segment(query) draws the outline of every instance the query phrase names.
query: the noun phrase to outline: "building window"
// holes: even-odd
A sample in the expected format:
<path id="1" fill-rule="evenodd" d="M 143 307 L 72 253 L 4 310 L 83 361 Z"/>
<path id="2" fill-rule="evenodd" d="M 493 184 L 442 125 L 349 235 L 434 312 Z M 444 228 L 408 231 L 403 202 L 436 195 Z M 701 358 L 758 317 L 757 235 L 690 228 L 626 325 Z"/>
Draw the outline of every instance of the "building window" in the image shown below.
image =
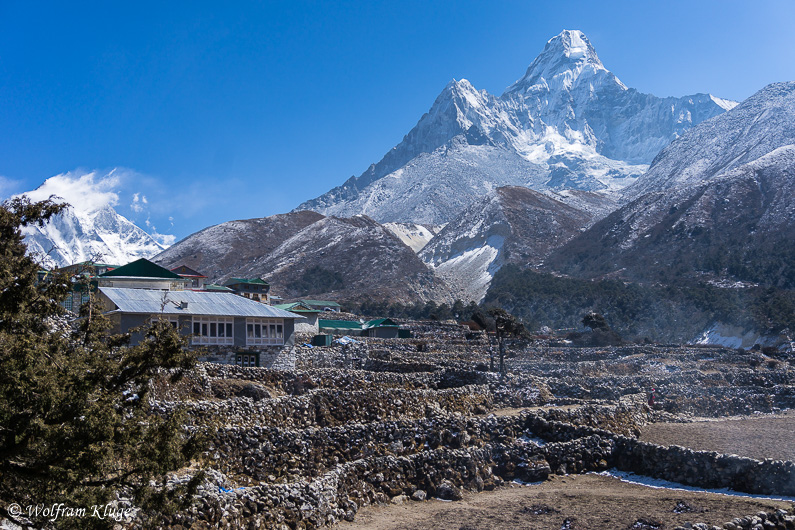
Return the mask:
<path id="1" fill-rule="evenodd" d="M 234 340 L 233 329 L 233 318 L 223 317 L 193 317 L 193 335 L 192 344 L 211 345 L 232 345 Z"/>
<path id="2" fill-rule="evenodd" d="M 251 346 L 258 345 L 284 345 L 284 328 L 282 319 L 270 319 L 248 318 L 246 322 L 246 344 Z"/>
<path id="3" fill-rule="evenodd" d="M 171 324 L 174 329 L 179 329 L 179 324 L 178 317 L 174 316 L 157 315 L 153 315 L 150 321 L 153 324 L 159 321 L 159 320 L 163 320 L 167 321 Z"/>

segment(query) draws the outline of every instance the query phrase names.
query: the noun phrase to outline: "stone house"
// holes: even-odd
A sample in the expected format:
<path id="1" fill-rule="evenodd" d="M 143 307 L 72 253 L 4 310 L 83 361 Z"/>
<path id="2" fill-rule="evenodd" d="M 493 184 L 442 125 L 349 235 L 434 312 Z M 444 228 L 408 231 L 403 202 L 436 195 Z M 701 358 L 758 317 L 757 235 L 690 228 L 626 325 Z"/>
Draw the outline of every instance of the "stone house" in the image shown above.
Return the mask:
<path id="1" fill-rule="evenodd" d="M 318 316 L 321 310 L 313 309 L 302 301 L 290 303 L 273 305 L 274 307 L 294 313 L 304 319 L 296 322 L 295 331 L 298 333 L 310 333 L 317 334 L 319 331 Z"/>

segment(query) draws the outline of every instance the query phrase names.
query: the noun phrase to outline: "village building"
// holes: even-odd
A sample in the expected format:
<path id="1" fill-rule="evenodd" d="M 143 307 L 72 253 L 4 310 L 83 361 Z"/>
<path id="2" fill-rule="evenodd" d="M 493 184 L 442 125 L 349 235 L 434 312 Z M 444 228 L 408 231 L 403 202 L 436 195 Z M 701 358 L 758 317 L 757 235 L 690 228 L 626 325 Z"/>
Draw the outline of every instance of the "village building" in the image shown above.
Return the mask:
<path id="1" fill-rule="evenodd" d="M 96 276 L 110 271 L 120 267 L 118 265 L 101 263 L 90 261 L 85 261 L 59 268 L 58 271 L 67 274 L 71 276 L 80 275 Z"/>
<path id="2" fill-rule="evenodd" d="M 187 290 L 173 291 L 137 288 L 100 286 L 98 292 L 105 314 L 110 318 L 115 332 L 120 333 L 129 331 L 159 319 L 166 319 L 182 334 L 190 337 L 190 346 L 203 347 L 209 353 L 200 360 L 248 366 L 266 366 L 276 368 L 289 368 L 294 362 L 293 354 L 295 322 L 300 316 L 250 299 L 223 292 L 206 292 Z M 144 337 L 138 332 L 132 332 L 131 344 L 138 344 Z"/>
<path id="3" fill-rule="evenodd" d="M 202 290 L 210 292 L 223 292 L 230 293 L 234 294 L 234 291 L 230 288 L 222 285 L 214 284 L 204 284 L 203 288 Z"/>
<path id="4" fill-rule="evenodd" d="M 84 261 L 57 269 L 57 272 L 65 274 L 72 279 L 72 287 L 70 292 L 67 296 L 61 303 L 62 307 L 73 313 L 78 313 L 80 306 L 88 302 L 90 298 L 90 290 L 96 290 L 97 284 L 96 276 L 120 267 L 117 265 L 100 263 L 91 261 Z M 39 282 L 48 281 L 50 277 L 50 271 L 44 270 L 40 270 L 38 278 Z"/>
<path id="5" fill-rule="evenodd" d="M 179 266 L 169 270 L 177 274 L 181 277 L 190 280 L 189 288 L 195 290 L 202 290 L 208 277 L 184 265 Z"/>
<path id="6" fill-rule="evenodd" d="M 270 285 L 268 282 L 260 278 L 229 278 L 223 285 L 233 290 L 236 294 L 249 299 L 267 304 L 270 303 L 269 297 Z"/>
<path id="7" fill-rule="evenodd" d="M 295 332 L 299 333 L 313 333 L 315 334 L 319 332 L 318 317 L 321 310 L 314 309 L 302 301 L 290 303 L 274 305 L 274 307 L 302 316 L 304 320 L 296 322 Z"/>
<path id="8" fill-rule="evenodd" d="M 70 310 L 76 312 L 81 303 L 88 301 L 89 293 L 96 293 L 104 314 L 110 319 L 113 333 L 131 333 L 131 344 L 138 344 L 144 337 L 138 329 L 155 320 L 165 319 L 182 334 L 190 337 L 188 346 L 202 349 L 204 353 L 198 359 L 214 362 L 288 369 L 295 366 L 294 336 L 296 323 L 305 320 L 302 315 L 273 307 L 253 298 L 236 296 L 232 287 L 208 284 L 204 275 L 185 266 L 181 266 L 172 271 L 145 259 L 140 259 L 123 266 L 106 266 L 98 276 L 84 266 L 73 266 L 76 282 L 73 297 L 67 300 Z M 250 284 L 258 287 L 247 292 L 267 295 L 268 283 L 258 279 Z"/>
<path id="9" fill-rule="evenodd" d="M 400 329 L 398 324 L 389 318 L 382 318 L 368 321 L 362 324 L 362 336 L 385 338 L 398 338 Z"/>

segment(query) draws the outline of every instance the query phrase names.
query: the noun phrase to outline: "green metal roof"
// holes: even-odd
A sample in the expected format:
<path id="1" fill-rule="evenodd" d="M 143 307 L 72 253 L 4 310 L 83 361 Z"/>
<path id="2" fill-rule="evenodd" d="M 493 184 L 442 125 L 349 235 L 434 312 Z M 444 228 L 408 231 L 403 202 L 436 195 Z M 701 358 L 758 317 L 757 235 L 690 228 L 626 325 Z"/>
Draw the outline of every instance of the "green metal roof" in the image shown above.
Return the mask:
<path id="1" fill-rule="evenodd" d="M 270 285 L 268 282 L 259 278 L 229 278 L 223 285 L 245 284 L 266 285 Z"/>
<path id="2" fill-rule="evenodd" d="M 142 277 L 153 278 L 176 279 L 182 279 L 179 275 L 146 259 L 142 258 L 128 264 L 101 274 L 100 277 Z"/>
<path id="3" fill-rule="evenodd" d="M 233 290 L 225 286 L 214 284 L 204 284 L 203 289 L 207 291 L 226 292 L 234 292 Z"/>
<path id="4" fill-rule="evenodd" d="M 331 320 L 319 319 L 318 324 L 319 328 L 334 329 L 339 329 L 362 330 L 362 323 L 353 321 Z"/>
<path id="5" fill-rule="evenodd" d="M 299 301 L 308 305 L 313 306 L 320 306 L 337 307 L 341 306 L 337 303 L 332 301 L 314 300 L 309 300 L 303 299 Z"/>
<path id="6" fill-rule="evenodd" d="M 313 309 L 300 302 L 293 302 L 295 303 L 279 304 L 274 304 L 273 307 L 292 312 L 299 313 L 318 313 L 322 311 Z"/>

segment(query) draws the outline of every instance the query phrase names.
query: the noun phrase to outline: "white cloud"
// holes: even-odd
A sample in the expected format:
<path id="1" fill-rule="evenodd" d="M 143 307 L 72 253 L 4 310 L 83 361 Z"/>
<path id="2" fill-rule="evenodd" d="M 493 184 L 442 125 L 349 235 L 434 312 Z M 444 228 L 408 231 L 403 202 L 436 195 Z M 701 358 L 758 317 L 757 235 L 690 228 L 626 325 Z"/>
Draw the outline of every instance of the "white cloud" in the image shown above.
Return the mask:
<path id="1" fill-rule="evenodd" d="M 20 189 L 21 184 L 22 186 L 22 181 L 16 180 L 0 175 L 0 200 L 5 198 Z"/>
<path id="2" fill-rule="evenodd" d="M 119 197 L 115 190 L 120 186 L 123 175 L 115 169 L 105 174 L 101 174 L 95 171 L 85 173 L 69 172 L 51 177 L 35 190 L 23 194 L 35 201 L 45 200 L 54 195 L 61 198 L 72 206 L 76 212 L 92 213 L 108 206 L 112 207 L 118 205 Z"/>
<path id="3" fill-rule="evenodd" d="M 148 202 L 145 196 L 141 199 L 141 194 L 137 193 L 134 193 L 132 203 L 130 204 L 130 208 L 133 212 L 138 213 L 142 212 L 144 208 L 143 205 L 148 203 Z"/>
<path id="4" fill-rule="evenodd" d="M 160 234 L 153 230 L 150 235 L 154 238 L 157 242 L 165 247 L 169 247 L 175 243 L 176 239 L 175 235 L 165 234 Z"/>

